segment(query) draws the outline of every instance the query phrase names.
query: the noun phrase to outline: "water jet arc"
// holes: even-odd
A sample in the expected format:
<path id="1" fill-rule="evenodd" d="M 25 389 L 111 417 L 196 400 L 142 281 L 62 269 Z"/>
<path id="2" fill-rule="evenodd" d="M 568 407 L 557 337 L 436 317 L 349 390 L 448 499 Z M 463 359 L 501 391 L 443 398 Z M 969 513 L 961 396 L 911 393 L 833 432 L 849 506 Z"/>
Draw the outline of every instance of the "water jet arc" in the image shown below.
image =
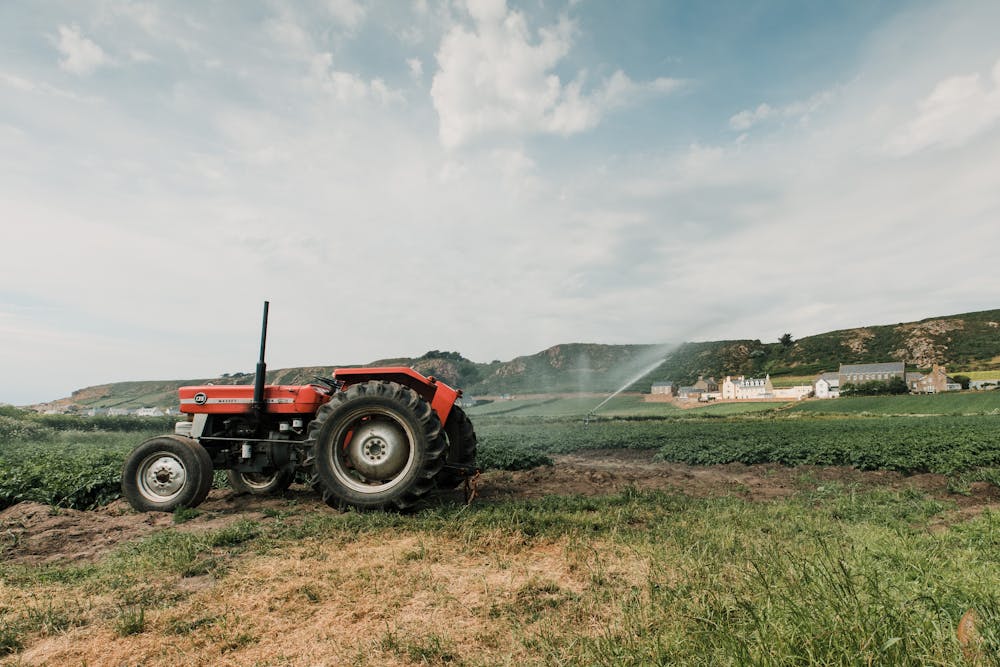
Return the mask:
<path id="1" fill-rule="evenodd" d="M 596 406 L 587 413 L 586 418 L 586 422 L 595 416 L 597 411 L 622 392 L 627 388 L 653 371 L 666 361 L 666 357 L 658 360 L 652 365 L 630 379 L 618 389 L 612 393 Z"/>

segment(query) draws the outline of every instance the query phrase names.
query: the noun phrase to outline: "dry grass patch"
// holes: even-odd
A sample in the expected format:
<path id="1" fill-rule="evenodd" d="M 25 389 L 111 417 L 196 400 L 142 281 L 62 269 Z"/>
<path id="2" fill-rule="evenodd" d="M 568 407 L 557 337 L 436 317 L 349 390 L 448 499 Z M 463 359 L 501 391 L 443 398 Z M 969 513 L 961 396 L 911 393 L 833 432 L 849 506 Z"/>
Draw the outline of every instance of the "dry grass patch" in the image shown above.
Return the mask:
<path id="1" fill-rule="evenodd" d="M 148 598 L 159 604 L 124 606 L 120 596 L 93 593 L 86 601 L 92 609 L 83 622 L 31 635 L 28 648 L 19 656 L 19 664 L 146 664 L 150 665 L 355 664 L 386 665 L 531 663 L 539 658 L 530 651 L 534 637 L 558 630 L 576 635 L 598 635 L 612 620 L 618 605 L 611 591 L 625 584 L 637 585 L 647 569 L 639 556 L 622 554 L 612 543 L 574 539 L 534 540 L 497 531 L 470 541 L 461 536 L 407 535 L 386 540 L 384 535 L 368 536 L 346 544 L 339 539 L 314 538 L 263 554 L 239 554 L 228 565 L 228 572 L 212 585 L 184 586 L 191 579 L 172 574 L 149 584 Z M 57 607 L 71 604 L 72 592 L 58 588 L 48 591 Z"/>

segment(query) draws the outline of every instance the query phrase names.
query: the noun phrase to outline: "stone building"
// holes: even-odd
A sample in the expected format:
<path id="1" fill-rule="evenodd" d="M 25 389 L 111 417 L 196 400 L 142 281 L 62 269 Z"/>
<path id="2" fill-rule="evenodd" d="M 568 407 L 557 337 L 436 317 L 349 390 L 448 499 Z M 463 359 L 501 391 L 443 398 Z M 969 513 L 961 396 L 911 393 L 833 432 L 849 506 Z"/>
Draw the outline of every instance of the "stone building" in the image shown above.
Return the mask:
<path id="1" fill-rule="evenodd" d="M 896 377 L 905 382 L 905 362 L 890 362 L 888 363 L 862 364 L 848 365 L 841 364 L 838 375 L 839 386 L 842 390 L 846 384 L 857 385 L 875 381 L 887 383 Z"/>
<path id="2" fill-rule="evenodd" d="M 939 393 L 955 390 L 955 386 L 961 388 L 947 376 L 945 368 L 936 364 L 932 366 L 932 370 L 927 374 L 908 382 L 911 393 L 920 393 L 924 394 Z"/>
<path id="3" fill-rule="evenodd" d="M 658 382 L 653 382 L 650 393 L 654 395 L 662 395 L 677 396 L 677 386 L 671 381 L 656 381 Z"/>

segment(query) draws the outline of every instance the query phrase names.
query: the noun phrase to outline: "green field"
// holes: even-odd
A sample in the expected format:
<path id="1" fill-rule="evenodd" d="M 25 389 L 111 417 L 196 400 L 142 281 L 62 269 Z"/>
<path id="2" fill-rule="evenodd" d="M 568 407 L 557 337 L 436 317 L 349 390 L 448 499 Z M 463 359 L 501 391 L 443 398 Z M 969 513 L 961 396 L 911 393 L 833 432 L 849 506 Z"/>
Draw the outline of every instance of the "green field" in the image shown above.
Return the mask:
<path id="1" fill-rule="evenodd" d="M 974 391 L 931 395 L 873 396 L 847 397 L 829 400 L 758 402 L 708 403 L 681 410 L 670 403 L 644 402 L 643 395 L 633 394 L 618 395 L 597 411 L 596 415 L 606 417 L 684 417 L 697 418 L 715 415 L 732 416 L 770 411 L 778 409 L 792 413 L 815 414 L 927 415 L 1000 414 L 1000 391 Z M 468 409 L 469 415 L 474 418 L 478 416 L 559 417 L 585 416 L 605 399 L 601 395 L 558 398 L 527 397 L 510 400 L 499 400 Z"/>
<path id="2" fill-rule="evenodd" d="M 783 406 L 786 402 L 707 403 L 684 409 L 667 402 L 646 402 L 642 394 L 621 394 L 611 399 L 595 413 L 599 416 L 620 417 L 663 417 L 744 414 L 770 410 Z M 506 415 L 522 417 L 584 417 L 604 401 L 607 396 L 593 395 L 554 398 L 530 397 L 495 401 L 468 409 L 469 417 Z"/>
<path id="3" fill-rule="evenodd" d="M 986 391 L 982 392 L 959 392 L 935 395 L 869 396 L 843 397 L 838 399 L 805 401 L 795 405 L 791 411 L 814 414 L 858 414 L 865 413 L 881 415 L 927 415 L 1000 414 L 1000 391 Z"/>
<path id="4" fill-rule="evenodd" d="M 1000 379 L 1000 370 L 988 370 L 986 371 L 955 371 L 948 373 L 951 375 L 964 375 L 972 380 L 995 380 Z"/>
<path id="5" fill-rule="evenodd" d="M 603 399 L 590 397 L 497 401 L 468 410 L 479 436 L 479 465 L 484 469 L 517 470 L 550 463 L 553 455 L 583 450 L 624 448 L 654 450 L 661 459 L 695 464 L 762 463 L 840 465 L 911 472 L 932 472 L 995 480 L 1000 454 L 1000 392 L 929 396 L 861 397 L 799 403 L 723 403 L 682 410 L 665 403 L 645 403 L 640 395 L 618 395 L 589 420 L 584 416 Z M 26 499 L 85 510 L 118 497 L 120 467 L 130 449 L 147 437 L 172 430 L 172 419 L 87 418 L 64 416 L 0 416 L 0 509 Z"/>

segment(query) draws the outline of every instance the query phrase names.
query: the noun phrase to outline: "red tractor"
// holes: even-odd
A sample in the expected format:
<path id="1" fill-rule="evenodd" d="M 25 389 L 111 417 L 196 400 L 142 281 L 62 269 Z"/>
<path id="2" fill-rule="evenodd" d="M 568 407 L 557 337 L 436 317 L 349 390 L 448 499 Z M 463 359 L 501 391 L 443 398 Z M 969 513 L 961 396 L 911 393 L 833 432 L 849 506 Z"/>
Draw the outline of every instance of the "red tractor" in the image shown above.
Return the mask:
<path id="1" fill-rule="evenodd" d="M 452 489 L 474 474 L 477 440 L 469 419 L 456 403 L 462 392 L 406 367 L 337 369 L 331 378 L 316 377 L 316 383 L 302 386 L 265 385 L 265 350 L 268 308 L 265 301 L 260 352 L 254 385 L 215 385 L 180 387 L 180 409 L 189 419 L 176 425 L 175 434 L 155 437 L 140 444 L 126 459 L 122 477 L 122 494 L 136 511 L 172 511 L 180 506 L 195 507 L 205 499 L 211 487 L 215 469 L 225 469 L 233 489 L 253 494 L 280 494 L 301 474 L 331 507 L 367 509 L 406 509 L 435 489 Z"/>

